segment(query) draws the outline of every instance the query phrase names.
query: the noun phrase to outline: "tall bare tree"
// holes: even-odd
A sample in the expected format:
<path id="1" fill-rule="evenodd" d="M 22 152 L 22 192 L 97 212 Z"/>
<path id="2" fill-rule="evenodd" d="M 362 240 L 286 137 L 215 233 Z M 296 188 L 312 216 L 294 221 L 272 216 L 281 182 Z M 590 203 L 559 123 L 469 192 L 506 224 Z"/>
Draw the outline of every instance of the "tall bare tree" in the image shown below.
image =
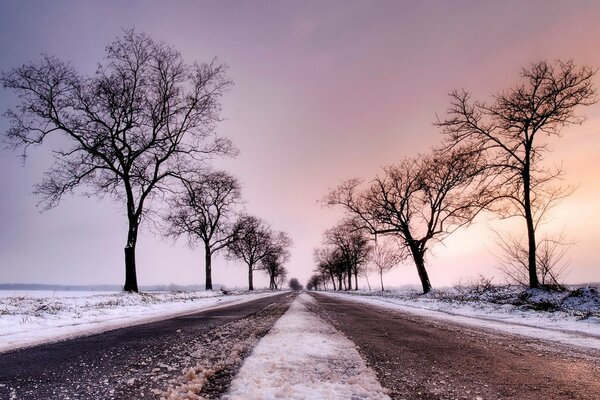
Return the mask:
<path id="1" fill-rule="evenodd" d="M 137 291 L 135 252 L 140 224 L 147 213 L 149 202 L 169 189 L 174 179 L 186 173 L 188 167 L 206 162 L 209 157 L 235 154 L 231 141 L 214 136 L 214 127 L 219 118 L 221 96 L 231 83 L 225 76 L 226 66 L 217 64 L 185 64 L 180 53 L 164 43 L 157 43 L 145 35 L 129 30 L 107 47 L 105 57 L 92 77 L 79 74 L 70 63 L 45 55 L 40 62 L 27 64 L 0 75 L 2 86 L 12 90 L 20 97 L 20 105 L 4 114 L 12 122 L 6 136 L 15 148 L 22 148 L 24 157 L 29 146 L 42 144 L 49 136 L 62 134 L 64 146 L 54 149 L 55 163 L 34 190 L 48 209 L 56 206 L 64 195 L 84 184 L 89 190 L 84 194 L 102 196 L 109 194 L 124 205 L 129 227 L 125 247 L 125 291 Z"/>
<path id="2" fill-rule="evenodd" d="M 384 173 L 365 188 L 361 180 L 355 179 L 347 181 L 329 193 L 325 200 L 326 204 L 342 206 L 372 234 L 396 236 L 402 246 L 406 248 L 413 259 L 419 275 L 424 294 L 432 290 L 425 264 L 425 255 L 431 242 L 439 242 L 458 229 L 471 223 L 475 217 L 487 204 L 487 194 L 488 182 L 484 177 L 485 165 L 481 156 L 471 148 L 462 148 L 444 152 L 438 152 L 413 158 L 406 158 L 400 164 L 384 168 Z"/>
<path id="3" fill-rule="evenodd" d="M 528 246 L 527 253 L 530 288 L 539 287 L 536 264 L 536 231 L 546 211 L 561 198 L 568 194 L 569 190 L 554 184 L 563 171 L 558 167 L 547 167 L 542 162 L 548 147 L 542 138 L 550 136 L 561 136 L 562 129 L 569 125 L 583 123 L 583 118 L 575 113 L 578 106 L 591 105 L 597 101 L 596 92 L 591 81 L 597 70 L 586 67 L 576 68 L 572 61 L 552 64 L 542 61 L 522 70 L 522 82 L 510 89 L 495 95 L 491 104 L 471 100 L 471 94 L 463 90 L 450 93 L 451 102 L 446 119 L 436 122 L 443 129 L 448 147 L 468 144 L 476 147 L 485 155 L 491 167 L 497 168 L 498 182 L 496 210 L 503 217 L 519 216 L 523 218 L 526 226 Z"/>
<path id="4" fill-rule="evenodd" d="M 182 235 L 187 235 L 190 246 L 194 247 L 199 240 L 203 243 L 205 254 L 205 290 L 212 290 L 212 256 L 219 251 L 227 247 L 235 236 L 232 219 L 236 213 L 236 208 L 241 202 L 241 189 L 238 180 L 226 172 L 220 171 L 211 171 L 192 175 L 186 179 L 182 180 L 183 191 L 169 200 L 169 210 L 165 217 L 168 226 L 167 235 L 177 238 Z"/>

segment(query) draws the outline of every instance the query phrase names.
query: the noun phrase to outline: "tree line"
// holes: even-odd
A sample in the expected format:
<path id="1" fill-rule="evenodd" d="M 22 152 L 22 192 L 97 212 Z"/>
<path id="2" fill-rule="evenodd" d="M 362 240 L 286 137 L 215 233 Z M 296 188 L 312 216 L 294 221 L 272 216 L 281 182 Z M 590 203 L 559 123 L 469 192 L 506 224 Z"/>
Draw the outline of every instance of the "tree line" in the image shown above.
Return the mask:
<path id="1" fill-rule="evenodd" d="M 177 49 L 132 30 L 125 30 L 123 35 L 106 47 L 106 53 L 93 75 L 89 76 L 80 73 L 69 63 L 45 54 L 39 62 L 26 64 L 0 74 L 2 86 L 18 94 L 19 104 L 4 114 L 11 123 L 6 135 L 9 144 L 25 158 L 30 147 L 42 145 L 52 136 L 61 136 L 59 147 L 53 149 L 54 163 L 34 190 L 45 210 L 57 206 L 65 195 L 85 186 L 84 195 L 103 197 L 107 195 L 123 205 L 128 224 L 124 249 L 125 271 L 124 291 L 137 292 L 136 248 L 139 231 L 145 221 L 157 221 L 163 235 L 174 238 L 186 235 L 191 246 L 202 245 L 205 252 L 205 288 L 212 289 L 212 256 L 224 249 L 228 258 L 241 260 L 248 266 L 248 287 L 253 290 L 253 272 L 259 269 L 268 273 L 271 289 L 280 288 L 287 273 L 285 265 L 289 258 L 292 241 L 286 233 L 275 231 L 264 220 L 243 212 L 240 185 L 237 179 L 226 172 L 212 169 L 211 162 L 215 157 L 234 157 L 239 153 L 231 141 L 216 134 L 215 127 L 220 120 L 221 98 L 233 83 L 226 76 L 227 66 L 215 62 L 186 64 Z"/>
<path id="2" fill-rule="evenodd" d="M 499 233 L 501 267 L 511 278 L 532 288 L 559 283 L 551 267 L 565 256 L 561 233 L 556 239 L 538 234 L 549 210 L 560 200 L 570 193 L 572 189 L 560 185 L 559 180 L 564 173 L 561 167 L 544 164 L 544 156 L 550 151 L 544 137 L 561 136 L 565 127 L 582 123 L 585 119 L 577 112 L 580 107 L 594 104 L 598 100 L 592 81 L 597 69 L 584 66 L 578 68 L 572 61 L 551 63 L 542 61 L 521 70 L 521 81 L 511 88 L 497 93 L 487 102 L 474 100 L 470 92 L 463 90 L 450 92 L 450 104 L 445 115 L 433 123 L 441 132 L 440 144 L 428 153 L 402 159 L 397 164 L 384 167 L 380 174 L 368 181 L 357 178 L 347 180 L 327 194 L 323 201 L 324 205 L 341 207 L 346 213 L 346 219 L 324 233 L 323 247 L 315 249 L 316 270 L 306 287 L 317 288 L 352 289 L 352 275 L 355 280 L 354 289 L 358 288 L 357 278 L 370 265 L 379 271 L 383 290 L 382 274 L 409 257 L 415 265 L 424 294 L 432 289 L 426 266 L 426 257 L 430 248 L 461 228 L 469 226 L 481 212 L 490 212 L 502 218 L 519 217 L 523 222 L 525 241 L 508 233 Z"/>

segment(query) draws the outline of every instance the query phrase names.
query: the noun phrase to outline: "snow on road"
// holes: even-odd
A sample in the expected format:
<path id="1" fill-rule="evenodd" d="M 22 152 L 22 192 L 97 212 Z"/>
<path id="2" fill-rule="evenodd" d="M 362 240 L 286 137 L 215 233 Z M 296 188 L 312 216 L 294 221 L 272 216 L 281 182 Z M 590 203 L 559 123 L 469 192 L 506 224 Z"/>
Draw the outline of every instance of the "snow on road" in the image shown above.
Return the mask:
<path id="1" fill-rule="evenodd" d="M 276 294 L 271 292 L 248 294 L 223 295 L 219 292 L 206 291 L 198 292 L 153 292 L 136 294 L 124 293 L 99 294 L 95 292 L 81 293 L 58 292 L 42 296 L 36 292 L 25 292 L 11 291 L 10 295 L 0 295 L 0 352 L 4 352 L 30 346 L 94 334 L 114 329 L 158 321 L 169 318 L 188 314 L 211 308 L 238 303 Z"/>
<path id="2" fill-rule="evenodd" d="M 268 335 L 262 338 L 245 361 L 240 371 L 233 381 L 229 392 L 222 398 L 228 400 L 255 399 L 295 399 L 389 399 L 376 377 L 374 372 L 368 368 L 352 342 L 339 332 L 331 325 L 309 311 L 306 305 L 315 301 L 309 294 L 300 294 L 294 301 L 287 312 L 278 320 Z"/>
<path id="3" fill-rule="evenodd" d="M 595 317 L 584 319 L 579 319 L 561 312 L 552 313 L 548 312 L 524 311 L 510 305 L 496 305 L 482 302 L 466 303 L 448 302 L 440 300 L 425 299 L 421 300 L 412 300 L 400 298 L 326 292 L 319 292 L 327 295 L 397 311 L 486 329 L 490 329 L 506 333 L 551 341 L 571 346 L 575 346 L 589 349 L 600 350 L 600 321 Z"/>

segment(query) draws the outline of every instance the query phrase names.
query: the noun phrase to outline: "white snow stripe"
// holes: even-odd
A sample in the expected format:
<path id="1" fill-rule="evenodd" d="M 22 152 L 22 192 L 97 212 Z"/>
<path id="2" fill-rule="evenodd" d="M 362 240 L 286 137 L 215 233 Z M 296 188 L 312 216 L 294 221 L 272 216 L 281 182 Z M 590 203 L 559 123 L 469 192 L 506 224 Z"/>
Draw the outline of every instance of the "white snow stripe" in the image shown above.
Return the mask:
<path id="1" fill-rule="evenodd" d="M 287 312 L 279 319 L 271 330 L 256 346 L 233 381 L 229 392 L 222 398 L 226 400 L 311 399 L 389 399 L 372 370 L 368 368 L 352 342 L 339 332 L 330 324 L 309 311 L 305 304 L 316 300 L 307 294 L 301 294 L 294 301 Z"/>

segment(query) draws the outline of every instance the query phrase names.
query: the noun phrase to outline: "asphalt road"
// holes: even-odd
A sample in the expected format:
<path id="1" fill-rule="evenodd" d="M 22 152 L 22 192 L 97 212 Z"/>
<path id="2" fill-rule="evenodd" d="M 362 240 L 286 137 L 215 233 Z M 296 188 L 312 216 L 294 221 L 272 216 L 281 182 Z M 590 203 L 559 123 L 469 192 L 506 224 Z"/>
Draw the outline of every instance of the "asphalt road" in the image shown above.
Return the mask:
<path id="1" fill-rule="evenodd" d="M 227 346 L 237 345 L 236 351 L 240 352 L 239 343 L 249 336 L 260 338 L 287 309 L 293 295 L 283 294 L 149 324 L 115 330 L 92 336 L 0 354 L 0 399 L 119 399 L 158 398 L 171 381 L 176 387 L 178 378 L 187 369 L 204 361 L 211 362 L 207 357 L 217 353 L 227 354 Z M 227 365 L 210 389 L 207 398 L 217 397 L 226 387 L 219 384 L 219 380 L 226 383 L 239 365 Z M 247 348 L 254 343 L 248 342 Z"/>
<path id="2" fill-rule="evenodd" d="M 314 311 L 329 321 L 355 343 L 369 366 L 374 369 L 382 385 L 390 390 L 390 397 L 397 399 L 508 399 L 528 400 L 539 399 L 583 399 L 600 400 L 600 354 L 589 351 L 580 351 L 537 340 L 526 339 L 414 316 L 318 294 L 312 293 L 319 302 Z"/>

